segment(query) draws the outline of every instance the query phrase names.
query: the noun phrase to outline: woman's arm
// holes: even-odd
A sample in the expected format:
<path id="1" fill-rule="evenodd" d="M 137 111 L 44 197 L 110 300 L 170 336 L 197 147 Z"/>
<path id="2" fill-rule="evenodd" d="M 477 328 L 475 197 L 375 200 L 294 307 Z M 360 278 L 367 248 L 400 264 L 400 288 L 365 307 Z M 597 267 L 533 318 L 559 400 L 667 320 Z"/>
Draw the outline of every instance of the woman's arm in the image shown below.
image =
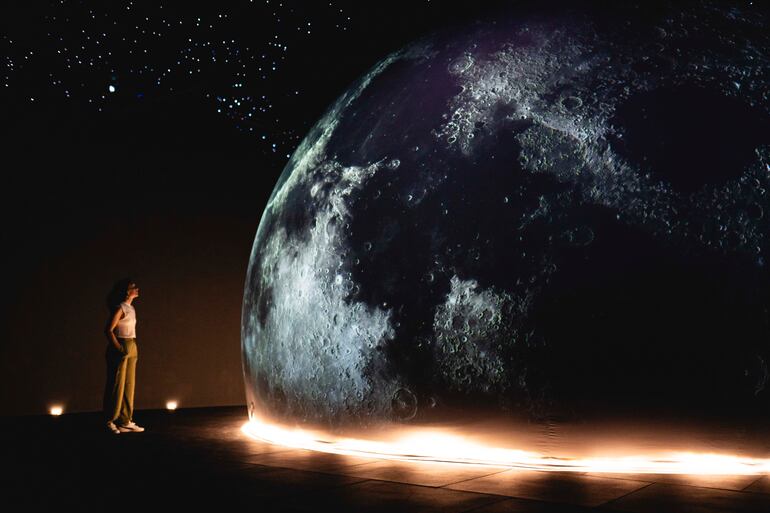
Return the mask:
<path id="1" fill-rule="evenodd" d="M 122 318 L 125 315 L 122 308 L 118 307 L 115 311 L 110 320 L 105 331 L 108 339 L 119 352 L 123 350 L 115 335 L 114 331 L 118 323 Z"/>

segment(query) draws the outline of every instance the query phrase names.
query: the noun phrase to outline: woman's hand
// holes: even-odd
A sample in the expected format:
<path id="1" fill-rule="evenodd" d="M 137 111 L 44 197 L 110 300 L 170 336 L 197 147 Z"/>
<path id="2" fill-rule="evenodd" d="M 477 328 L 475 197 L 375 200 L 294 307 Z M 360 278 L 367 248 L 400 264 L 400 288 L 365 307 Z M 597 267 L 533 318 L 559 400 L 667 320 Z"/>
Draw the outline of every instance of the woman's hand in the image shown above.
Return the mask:
<path id="1" fill-rule="evenodd" d="M 118 352 L 125 355 L 126 353 L 123 347 L 117 339 L 115 335 L 114 331 L 118 324 L 121 318 L 125 315 L 122 308 L 118 307 L 113 314 L 105 330 L 107 336 L 109 340 Z"/>

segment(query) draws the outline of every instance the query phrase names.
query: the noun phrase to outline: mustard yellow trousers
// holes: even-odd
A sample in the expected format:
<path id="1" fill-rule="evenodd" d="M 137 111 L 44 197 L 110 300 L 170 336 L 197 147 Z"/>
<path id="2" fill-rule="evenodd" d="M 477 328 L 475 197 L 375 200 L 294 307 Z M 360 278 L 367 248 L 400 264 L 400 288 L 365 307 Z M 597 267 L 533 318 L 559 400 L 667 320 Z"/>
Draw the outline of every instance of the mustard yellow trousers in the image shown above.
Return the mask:
<path id="1" fill-rule="evenodd" d="M 105 416 L 107 421 L 112 421 L 119 425 L 126 424 L 133 420 L 135 380 L 135 373 L 138 356 L 138 350 L 135 338 L 117 338 L 123 350 L 119 351 L 109 342 L 105 355 L 107 367 L 103 406 Z"/>

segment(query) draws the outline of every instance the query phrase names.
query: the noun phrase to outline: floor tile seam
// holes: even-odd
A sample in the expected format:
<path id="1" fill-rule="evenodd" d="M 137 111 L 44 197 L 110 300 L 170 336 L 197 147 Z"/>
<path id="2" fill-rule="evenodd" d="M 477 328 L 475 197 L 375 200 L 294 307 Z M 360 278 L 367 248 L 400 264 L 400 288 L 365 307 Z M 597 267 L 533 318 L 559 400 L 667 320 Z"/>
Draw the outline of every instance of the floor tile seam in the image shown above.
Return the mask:
<path id="1" fill-rule="evenodd" d="M 365 478 L 370 481 L 373 481 L 411 486 L 436 490 L 445 490 L 449 491 L 475 495 L 483 495 L 512 498 L 509 496 L 487 492 L 481 492 L 469 490 L 465 490 L 446 488 L 447 485 L 429 485 L 410 482 L 398 481 L 390 479 L 374 478 Z"/>
<path id="2" fill-rule="evenodd" d="M 327 475 L 334 475 L 344 477 L 361 477 L 350 474 L 345 473 L 337 469 L 330 468 L 328 469 L 318 468 L 320 469 L 310 469 L 306 467 L 292 467 L 278 466 L 261 463 L 250 463 L 250 465 L 256 465 L 268 467 L 273 468 L 304 471 L 316 473 L 321 473 Z M 366 465 L 364 464 L 358 464 L 361 465 Z"/>
<path id="3" fill-rule="evenodd" d="M 757 493 L 770 493 L 770 492 L 754 492 L 746 489 L 764 477 L 761 476 L 744 487 L 740 489 L 701 485 L 663 481 L 659 481 L 647 480 L 639 478 L 608 476 L 604 476 L 593 474 L 586 474 L 585 477 L 597 477 L 606 479 L 610 479 L 622 481 L 630 481 L 646 483 L 689 487 L 694 488 L 707 489 L 736 492 Z"/>
<path id="4" fill-rule="evenodd" d="M 274 500 L 279 499 L 284 500 L 289 496 L 303 496 L 320 493 L 327 490 L 335 490 L 343 488 L 350 487 L 361 484 L 371 480 L 367 479 L 359 479 L 347 483 L 324 485 L 325 486 L 312 487 L 302 490 L 287 490 L 286 493 L 278 493 L 270 498 Z M 291 471 L 295 469 L 287 469 Z M 255 476 L 256 479 L 259 476 Z"/>
<path id="5" fill-rule="evenodd" d="M 367 481 L 369 481 L 369 479 L 364 478 L 360 478 L 360 479 L 349 482 L 348 483 L 333 485 L 329 487 L 325 487 L 322 489 L 335 489 L 349 487 L 363 483 Z M 316 494 L 319 490 L 313 490 Z"/>
<path id="6" fill-rule="evenodd" d="M 365 462 L 354 464 L 349 465 L 345 465 L 346 469 L 347 468 L 359 467 L 376 463 L 378 463 L 378 461 L 373 461 L 375 462 Z M 340 475 L 345 475 L 341 473 Z"/>
<path id="7" fill-rule="evenodd" d="M 566 506 L 582 508 L 589 510 L 597 508 L 615 500 L 614 498 L 607 502 L 592 506 L 570 501 L 546 501 L 518 495 L 509 495 L 493 492 L 482 492 L 478 491 L 447 488 L 448 490 L 471 493 L 479 495 L 486 495 L 502 497 L 504 499 L 514 499 L 533 502 L 534 503 L 540 503 L 554 506 L 555 507 L 564 507 Z M 639 489 L 640 490 L 650 485 L 647 485 Z M 604 510 L 596 510 L 600 512 Z"/>
<path id="8" fill-rule="evenodd" d="M 646 482 L 653 484 L 675 486 L 702 489 L 722 491 L 750 494 L 754 495 L 759 494 L 768 494 L 768 492 L 757 492 L 746 490 L 751 484 L 748 485 L 742 489 L 727 488 L 723 488 L 715 486 L 708 486 L 680 483 L 675 483 L 664 481 L 650 481 L 652 482 L 620 478 L 609 478 L 607 479 L 629 480 L 629 481 Z M 756 480 L 752 482 L 752 484 L 757 481 Z"/>
<path id="9" fill-rule="evenodd" d="M 288 491 L 287 494 L 279 494 L 265 498 L 265 504 L 269 504 L 272 502 L 276 502 L 284 503 L 288 497 L 297 497 L 301 499 L 308 495 L 322 493 L 329 490 L 336 490 L 348 487 L 356 486 L 372 480 L 366 479 L 361 479 L 363 480 L 321 488 L 314 488 L 298 491 Z"/>
<path id="10" fill-rule="evenodd" d="M 534 472 L 539 472 L 552 474 L 578 476 L 582 478 L 595 479 L 613 479 L 621 481 L 627 481 L 650 484 L 654 484 L 654 482 L 627 478 L 613 478 L 590 475 L 583 473 L 579 473 L 564 471 L 565 472 L 555 471 L 541 471 L 537 470 Z M 470 478 L 445 485 L 443 486 L 450 486 L 465 482 L 488 477 L 506 472 L 513 469 L 507 469 L 499 472 L 492 473 L 487 475 Z"/>
<path id="11" fill-rule="evenodd" d="M 313 473 L 318 474 L 330 475 L 330 474 L 321 470 L 313 470 L 275 465 L 269 465 L 261 463 L 247 463 L 248 466 L 253 467 L 266 467 L 271 469 L 282 470 L 288 470 Z M 339 474 L 344 477 L 356 477 L 354 476 L 346 476 Z"/>
<path id="12" fill-rule="evenodd" d="M 498 471 L 487 474 L 477 476 L 448 483 L 440 486 L 441 487 L 447 487 L 461 483 L 478 479 L 486 478 L 492 476 L 506 472 L 510 470 L 510 468 L 506 468 Z"/>
<path id="13" fill-rule="evenodd" d="M 572 502 L 567 502 L 539 501 L 541 500 L 515 495 L 508 495 L 492 492 L 473 492 L 473 490 L 462 490 L 451 488 L 447 488 L 456 491 L 469 491 L 475 493 L 480 493 L 492 495 L 500 495 L 498 496 L 513 498 L 521 500 L 527 500 L 535 502 L 545 502 L 549 504 L 560 505 L 564 505 L 564 504 L 581 507 L 592 508 L 596 508 L 612 502 L 626 496 L 648 487 L 656 483 L 647 483 L 640 481 L 635 482 L 644 483 L 644 485 L 620 496 L 612 499 L 606 502 L 594 505 L 585 505 Z M 445 486 L 452 486 L 458 483 L 454 483 L 450 485 Z M 589 478 L 594 476 L 585 476 Z"/>
<path id="14" fill-rule="evenodd" d="M 766 477 L 770 474 L 764 474 L 762 475 L 761 475 L 755 480 L 750 483 L 740 490 L 741 491 L 749 491 L 746 489 L 752 486 Z M 752 492 L 755 493 L 767 493 L 765 492 Z"/>
<path id="15" fill-rule="evenodd" d="M 655 484 L 656 483 L 649 483 L 644 486 L 630 491 L 618 497 L 616 497 L 607 501 L 594 506 L 592 507 L 599 509 L 611 504 L 631 495 L 647 488 Z"/>
<path id="16" fill-rule="evenodd" d="M 361 463 L 355 463 L 348 465 L 343 465 L 346 467 L 359 467 L 363 465 L 369 465 L 373 463 L 378 463 L 375 461 L 365 461 Z M 263 465 L 267 467 L 280 466 L 282 465 L 274 465 L 269 463 L 251 462 L 251 461 L 247 463 L 255 465 Z M 313 470 L 304 467 L 298 470 L 308 470 L 312 472 Z M 329 467 L 330 471 L 334 465 L 330 465 Z M 277 453 L 265 453 L 268 454 L 279 454 Z M 344 473 L 339 475 L 345 475 Z M 285 466 L 281 468 L 286 468 Z M 328 471 L 324 473 L 329 473 Z"/>
<path id="17" fill-rule="evenodd" d="M 285 470 L 295 471 L 302 472 L 313 474 L 318 474 L 326 476 L 335 476 L 351 478 L 358 479 L 346 484 L 340 485 L 333 485 L 333 487 L 346 486 L 373 479 L 364 477 L 352 475 L 342 474 L 331 472 L 326 472 L 322 470 L 316 470 L 302 469 L 287 467 L 276 466 L 266 465 L 255 463 L 254 462 L 253 466 L 257 466 L 268 467 L 272 469 Z"/>
<path id="18" fill-rule="evenodd" d="M 287 449 L 285 450 L 272 451 L 268 452 L 256 453 L 250 454 L 250 456 L 258 456 L 270 454 L 283 454 L 291 451 L 295 449 Z"/>
<path id="19" fill-rule="evenodd" d="M 316 487 L 300 491 L 292 490 L 287 492 L 293 496 L 301 497 L 306 495 L 323 493 L 325 491 L 353 487 L 371 481 L 370 479 L 362 479 L 360 480 L 352 481 L 348 483 L 339 484 L 323 487 Z M 280 494 L 270 498 L 273 500 L 286 500 L 287 495 Z"/>

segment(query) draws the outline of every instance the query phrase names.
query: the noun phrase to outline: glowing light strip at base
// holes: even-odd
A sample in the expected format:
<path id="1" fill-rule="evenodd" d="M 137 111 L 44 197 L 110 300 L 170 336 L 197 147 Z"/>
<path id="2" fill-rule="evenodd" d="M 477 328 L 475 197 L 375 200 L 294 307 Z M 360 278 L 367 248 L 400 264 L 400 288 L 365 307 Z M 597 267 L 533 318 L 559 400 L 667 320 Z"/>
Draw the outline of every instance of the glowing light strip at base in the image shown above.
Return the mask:
<path id="1" fill-rule="evenodd" d="M 470 442 L 462 436 L 447 434 L 439 430 L 415 428 L 407 434 L 392 441 L 375 441 L 336 437 L 322 433 L 294 428 L 289 429 L 270 423 L 253 420 L 242 426 L 242 431 L 248 436 L 274 444 L 302 449 L 353 456 L 410 461 L 420 461 L 487 465 L 531 470 L 624 473 L 691 474 L 716 475 L 738 475 L 770 473 L 770 460 L 711 453 L 681 452 L 670 452 L 648 456 L 644 455 L 623 457 L 582 458 L 563 458 L 544 456 L 534 452 L 492 447 Z"/>

